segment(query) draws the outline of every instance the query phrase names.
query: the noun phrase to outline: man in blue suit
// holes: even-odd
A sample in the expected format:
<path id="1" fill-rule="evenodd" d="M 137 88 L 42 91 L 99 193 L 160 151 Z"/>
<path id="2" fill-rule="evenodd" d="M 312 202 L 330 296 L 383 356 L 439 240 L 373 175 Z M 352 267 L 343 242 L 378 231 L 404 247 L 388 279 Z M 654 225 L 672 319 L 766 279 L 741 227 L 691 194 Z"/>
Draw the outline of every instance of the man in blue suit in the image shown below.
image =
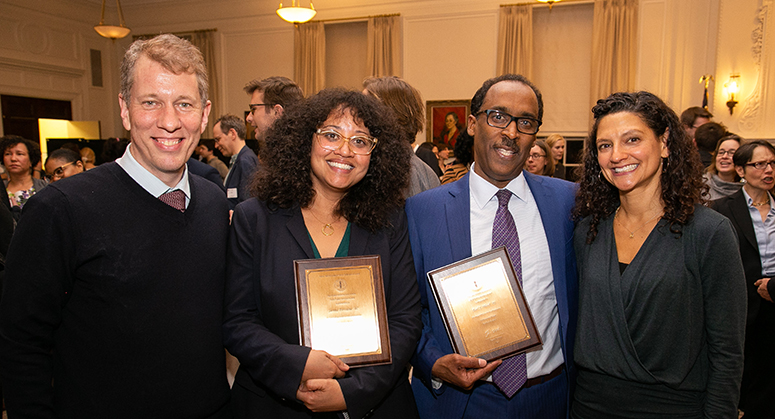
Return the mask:
<path id="1" fill-rule="evenodd" d="M 246 144 L 245 138 L 246 128 L 243 120 L 235 115 L 227 114 L 222 116 L 215 122 L 213 130 L 216 146 L 225 156 L 231 157 L 229 171 L 223 183 L 225 187 L 230 210 L 233 210 L 238 203 L 250 198 L 250 183 L 258 164 L 257 156 Z"/>
<path id="2" fill-rule="evenodd" d="M 523 168 L 541 123 L 543 108 L 541 93 L 526 79 L 520 75 L 507 74 L 486 81 L 473 97 L 466 130 L 474 139 L 475 162 L 471 171 L 459 181 L 427 191 L 409 199 L 406 208 L 409 219 L 410 237 L 423 309 L 424 330 L 413 360 L 415 378 L 412 385 L 420 413 L 422 418 L 566 418 L 574 369 L 572 364 L 578 293 L 575 258 L 572 245 L 573 223 L 570 216 L 575 194 L 575 185 L 561 180 L 528 174 Z M 542 348 L 527 353 L 521 364 L 523 379 L 511 383 L 495 370 L 499 368 L 513 368 L 512 360 L 489 362 L 482 359 L 464 357 L 454 353 L 441 316 L 426 277 L 427 272 L 490 249 L 493 241 L 493 223 L 507 208 L 514 221 L 512 230 L 516 228 L 523 289 L 543 341 Z M 510 257 L 516 266 L 517 260 L 509 246 Z M 503 199 L 503 207 L 499 210 L 499 199 Z"/>

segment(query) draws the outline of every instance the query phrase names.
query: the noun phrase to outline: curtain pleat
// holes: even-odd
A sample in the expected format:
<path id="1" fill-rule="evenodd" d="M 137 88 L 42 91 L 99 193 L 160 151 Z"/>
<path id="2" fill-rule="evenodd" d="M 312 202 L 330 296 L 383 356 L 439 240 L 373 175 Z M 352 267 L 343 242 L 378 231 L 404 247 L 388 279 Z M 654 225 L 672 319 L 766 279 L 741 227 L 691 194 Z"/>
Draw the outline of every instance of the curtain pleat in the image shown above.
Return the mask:
<path id="1" fill-rule="evenodd" d="M 636 68 L 637 0 L 596 0 L 594 7 L 592 54 L 591 71 L 591 105 L 595 105 L 597 100 L 605 98 L 613 93 L 623 91 L 631 91 L 634 87 Z"/>
<path id="2" fill-rule="evenodd" d="M 190 33 L 190 40 L 193 45 L 199 48 L 204 58 L 208 71 L 209 97 L 212 104 L 208 124 L 202 136 L 204 138 L 213 138 L 213 134 L 212 130 L 215 120 L 219 117 L 218 94 L 219 96 L 218 79 L 219 77 L 217 69 L 215 51 L 213 38 L 215 33 L 214 31 L 203 31 L 201 32 L 194 32 Z M 179 37 L 184 34 L 178 34 Z"/>
<path id="3" fill-rule="evenodd" d="M 400 33 L 400 21 L 398 16 L 389 16 L 387 17 L 376 17 L 368 19 L 367 40 L 367 68 L 370 76 L 378 77 L 389 76 L 402 76 Z"/>
<path id="4" fill-rule="evenodd" d="M 325 57 L 326 53 L 325 48 L 325 30 L 323 22 L 309 22 L 295 27 L 294 46 L 294 76 L 295 80 L 306 96 L 310 96 L 316 93 L 325 87 L 325 70 L 326 66 Z"/>
<path id="5" fill-rule="evenodd" d="M 497 70 L 498 75 L 509 73 L 521 74 L 529 79 L 532 79 L 533 55 L 532 12 L 532 5 L 516 5 L 514 6 L 504 6 L 500 8 L 498 43 Z"/>

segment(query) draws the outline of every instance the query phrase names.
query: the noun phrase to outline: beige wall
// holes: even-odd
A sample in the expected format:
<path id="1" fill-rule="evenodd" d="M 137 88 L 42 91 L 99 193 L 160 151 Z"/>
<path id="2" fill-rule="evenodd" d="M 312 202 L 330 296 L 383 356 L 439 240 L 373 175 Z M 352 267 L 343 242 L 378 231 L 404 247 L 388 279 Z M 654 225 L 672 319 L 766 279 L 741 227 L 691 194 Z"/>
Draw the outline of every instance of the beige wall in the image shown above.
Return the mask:
<path id="1" fill-rule="evenodd" d="M 714 74 L 718 81 L 712 86 L 712 111 L 724 124 L 746 136 L 775 138 L 775 113 L 760 100 L 743 128 L 739 122 L 747 103 L 740 104 L 730 118 L 720 88 L 732 71 L 742 74 L 743 98 L 752 94 L 761 72 L 751 55 L 751 35 L 756 25 L 756 14 L 762 0 L 640 0 L 638 69 L 635 88 L 650 90 L 663 97 L 677 112 L 700 103 L 702 88 L 697 81 L 702 74 Z M 99 19 L 99 2 L 92 0 L 0 0 L 0 93 L 72 100 L 75 119 L 101 120 L 104 136 L 123 135 L 117 107 L 118 62 L 130 40 L 109 41 L 98 37 L 91 28 Z M 402 14 L 404 78 L 421 91 L 425 100 L 469 99 L 482 81 L 495 75 L 498 10 L 500 1 L 438 0 L 401 1 L 397 0 L 315 0 L 319 20 L 393 13 Z M 154 0 L 123 0 L 126 21 L 136 34 L 215 28 L 221 93 L 212 99 L 221 102 L 221 111 L 242 115 L 249 99 L 241 89 L 248 80 L 276 75 L 293 76 L 293 27 L 274 15 L 277 2 L 248 0 L 158 2 Z M 543 6 L 534 10 L 536 64 L 534 80 L 546 97 L 546 117 L 542 132 L 584 133 L 588 128 L 589 74 L 592 4 L 557 4 L 551 12 Z M 90 88 L 88 48 L 102 50 L 105 88 Z M 765 63 L 774 59 L 770 54 L 764 58 Z M 116 12 L 108 5 L 108 15 Z"/>

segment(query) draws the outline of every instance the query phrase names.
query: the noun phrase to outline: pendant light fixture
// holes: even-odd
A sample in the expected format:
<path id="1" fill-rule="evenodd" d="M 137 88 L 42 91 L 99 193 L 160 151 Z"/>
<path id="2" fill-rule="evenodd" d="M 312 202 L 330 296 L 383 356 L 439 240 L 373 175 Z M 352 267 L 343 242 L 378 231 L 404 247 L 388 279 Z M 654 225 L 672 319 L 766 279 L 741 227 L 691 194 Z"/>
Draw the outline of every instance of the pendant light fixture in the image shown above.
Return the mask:
<path id="1" fill-rule="evenodd" d="M 298 24 L 310 21 L 316 14 L 313 4 L 310 0 L 309 8 L 303 7 L 301 5 L 301 0 L 292 0 L 292 5 L 284 7 L 282 3 L 280 3 L 277 13 L 282 19 L 290 23 Z"/>
<path id="2" fill-rule="evenodd" d="M 105 22 L 105 6 L 106 0 L 102 0 L 102 7 L 100 23 L 94 27 L 94 30 L 101 36 L 115 40 L 116 39 L 120 39 L 125 37 L 132 31 L 125 24 L 121 7 L 120 0 L 116 0 L 120 26 L 106 25 Z"/>

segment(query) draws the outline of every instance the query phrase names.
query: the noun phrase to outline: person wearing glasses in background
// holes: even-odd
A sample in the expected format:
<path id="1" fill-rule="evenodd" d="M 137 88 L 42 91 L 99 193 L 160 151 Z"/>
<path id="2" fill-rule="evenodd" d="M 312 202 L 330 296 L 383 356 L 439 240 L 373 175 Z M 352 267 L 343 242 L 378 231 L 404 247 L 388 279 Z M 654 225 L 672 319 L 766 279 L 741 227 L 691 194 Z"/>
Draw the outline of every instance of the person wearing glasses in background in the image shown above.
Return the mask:
<path id="1" fill-rule="evenodd" d="M 52 152 L 48 157 L 45 164 L 46 176 L 52 183 L 85 171 L 84 165 L 79 154 L 70 149 L 60 148 Z"/>
<path id="2" fill-rule="evenodd" d="M 775 417 L 775 404 L 771 401 L 775 391 L 775 381 L 772 376 L 775 369 L 775 307 L 772 300 L 775 295 L 775 281 L 770 280 L 775 273 L 775 202 L 769 192 L 775 185 L 775 148 L 768 141 L 756 140 L 738 147 L 733 157 L 736 172 L 745 182 L 739 192 L 712 202 L 712 207 L 728 218 L 737 232 L 737 240 L 744 267 L 748 301 L 745 341 L 744 366 L 739 405 L 745 419 L 768 418 Z"/>
<path id="3" fill-rule="evenodd" d="M 406 208 L 417 281 L 421 292 L 423 333 L 412 362 L 414 374 L 412 385 L 421 417 L 445 419 L 476 418 L 512 418 L 559 419 L 567 417 L 576 319 L 577 289 L 575 257 L 572 245 L 573 223 L 570 216 L 576 190 L 575 185 L 563 180 L 531 174 L 523 170 L 541 123 L 543 112 L 542 96 L 536 87 L 522 75 L 508 74 L 485 81 L 471 101 L 471 113 L 467 119 L 467 133 L 473 137 L 474 161 L 471 171 L 458 181 L 429 190 L 408 199 Z M 530 353 L 488 363 L 484 360 L 454 353 L 441 315 L 426 276 L 429 271 L 486 251 L 505 244 L 517 272 L 543 342 L 543 347 Z M 499 238 L 507 235 L 515 240 L 504 242 Z"/>
<path id="4" fill-rule="evenodd" d="M 543 140 L 537 140 L 531 149 L 526 164 L 526 168 L 531 174 L 546 176 L 552 176 L 554 173 L 554 160 L 551 154 L 551 149 Z"/>
<path id="5" fill-rule="evenodd" d="M 246 84 L 244 91 L 251 96 L 249 107 L 250 111 L 246 118 L 246 120 L 254 130 L 252 134 L 259 144 L 259 157 L 264 146 L 265 137 L 269 129 L 275 121 L 281 117 L 287 108 L 301 101 L 304 97 L 301 88 L 293 81 L 285 77 L 276 76 L 261 80 L 255 79 Z"/>
<path id="6" fill-rule="evenodd" d="M 391 110 L 372 96 L 353 91 L 324 90 L 290 109 L 266 132 L 266 154 L 253 185 L 253 197 L 235 207 L 228 249 L 224 323 L 225 346 L 240 362 L 232 392 L 232 404 L 236 418 L 311 418 L 418 418 L 405 369 L 421 333 L 419 294 L 415 280 L 404 205 L 404 192 L 409 183 L 410 150 Z M 380 254 L 392 359 L 392 364 L 351 368 L 333 355 L 300 345 L 293 260 L 368 255 Z"/>

